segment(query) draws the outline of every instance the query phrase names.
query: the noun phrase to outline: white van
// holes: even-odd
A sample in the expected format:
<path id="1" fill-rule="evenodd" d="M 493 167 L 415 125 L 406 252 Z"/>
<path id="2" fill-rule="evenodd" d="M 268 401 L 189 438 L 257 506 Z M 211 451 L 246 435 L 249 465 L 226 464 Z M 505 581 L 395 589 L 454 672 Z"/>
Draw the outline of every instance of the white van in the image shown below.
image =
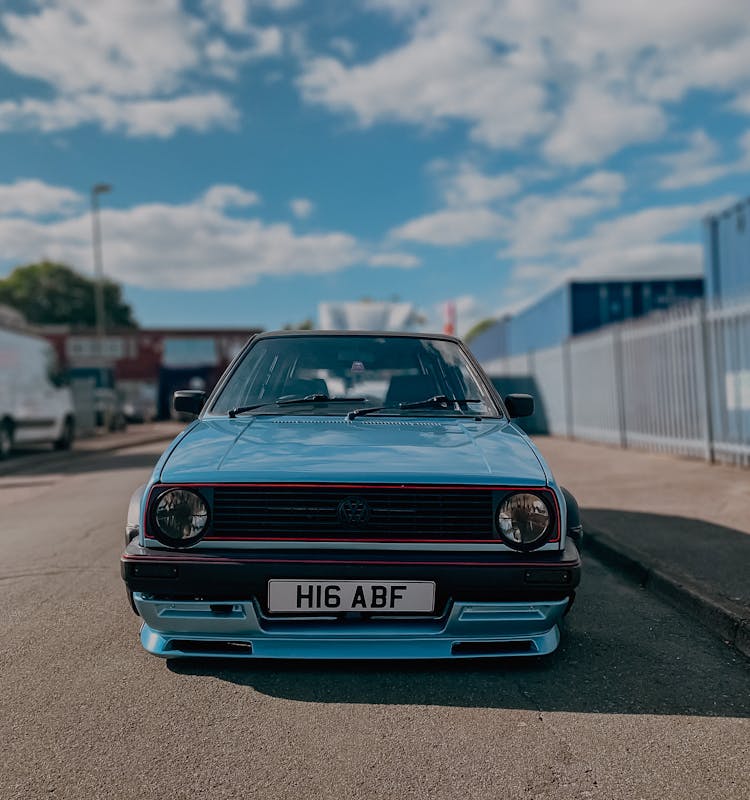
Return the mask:
<path id="1" fill-rule="evenodd" d="M 0 328 L 0 459 L 7 457 L 14 446 L 50 441 L 56 449 L 69 449 L 73 441 L 75 430 L 75 421 L 72 394 L 59 368 L 55 351 L 51 344 L 41 337 Z"/>

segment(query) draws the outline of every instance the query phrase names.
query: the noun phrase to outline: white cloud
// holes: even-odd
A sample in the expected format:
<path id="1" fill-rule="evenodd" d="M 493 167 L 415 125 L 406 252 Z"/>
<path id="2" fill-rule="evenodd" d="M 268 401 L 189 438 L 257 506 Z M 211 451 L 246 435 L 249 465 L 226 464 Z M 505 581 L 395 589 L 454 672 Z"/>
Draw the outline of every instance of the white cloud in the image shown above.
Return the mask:
<path id="1" fill-rule="evenodd" d="M 229 68 L 224 73 L 231 77 L 233 66 L 245 60 L 280 55 L 283 45 L 283 33 L 277 26 L 262 27 L 252 24 L 251 17 L 253 6 L 248 0 L 204 0 L 203 6 L 209 17 L 228 33 L 241 38 L 244 44 L 241 49 L 234 49 L 224 40 L 211 40 L 209 55 Z"/>
<path id="2" fill-rule="evenodd" d="M 453 207 L 471 207 L 480 206 L 498 199 L 516 194 L 521 188 L 520 180 L 515 175 L 504 173 L 492 175 L 485 174 L 474 165 L 468 162 L 462 162 L 455 168 L 443 161 L 433 165 L 433 171 L 438 172 L 441 185 L 441 192 L 446 203 Z"/>
<path id="3" fill-rule="evenodd" d="M 309 199 L 300 197 L 292 199 L 289 204 L 293 214 L 299 219 L 306 219 L 311 215 L 315 207 L 313 202 Z"/>
<path id="4" fill-rule="evenodd" d="M 697 130 L 690 136 L 688 147 L 680 152 L 664 156 L 660 159 L 662 164 L 668 169 L 668 173 L 659 183 L 659 187 L 663 189 L 679 189 L 711 183 L 726 174 L 729 166 L 716 163 L 719 153 L 719 148 L 715 141 L 709 137 L 704 130 Z"/>
<path id="5" fill-rule="evenodd" d="M 421 263 L 420 259 L 412 254 L 401 252 L 383 252 L 371 255 L 366 262 L 371 266 L 376 267 L 391 267 L 405 269 L 417 268 Z"/>
<path id="6" fill-rule="evenodd" d="M 214 209 L 223 209 L 235 207 L 246 207 L 258 204 L 260 201 L 260 197 L 256 192 L 247 190 L 235 185 L 218 184 L 209 188 L 203 195 L 203 203 L 207 206 Z"/>
<path id="7" fill-rule="evenodd" d="M 492 146 L 514 147 L 531 135 L 542 132 L 551 120 L 543 108 L 545 95 L 541 82 L 540 62 L 526 54 L 501 56 L 483 39 L 455 29 L 447 28 L 424 36 L 418 35 L 405 45 L 367 63 L 349 67 L 332 57 L 313 58 L 307 64 L 298 82 L 304 98 L 310 102 L 323 104 L 335 110 L 351 112 L 364 127 L 379 121 L 400 120 L 432 127 L 436 124 L 454 120 L 465 120 L 470 123 L 472 138 Z"/>
<path id="8" fill-rule="evenodd" d="M 750 132 L 739 139 L 740 157 L 733 161 L 722 160 L 719 145 L 703 130 L 696 130 L 689 138 L 688 147 L 681 151 L 663 156 L 658 160 L 667 168 L 667 173 L 658 185 L 663 190 L 678 190 L 689 187 L 710 184 L 727 175 L 750 171 Z"/>
<path id="9" fill-rule="evenodd" d="M 498 237 L 507 224 L 504 217 L 486 208 L 445 210 L 415 218 L 392 230 L 389 235 L 395 239 L 411 241 L 434 245 L 462 245 L 474 242 Z"/>
<path id="10" fill-rule="evenodd" d="M 34 179 L 18 180 L 11 184 L 0 184 L 0 215 L 7 215 L 14 214 L 32 216 L 55 215 L 77 210 L 84 200 L 80 194 L 68 188 L 50 185 Z"/>
<path id="11" fill-rule="evenodd" d="M 581 85 L 564 111 L 558 124 L 544 146 L 544 151 L 550 160 L 573 166 L 599 163 L 629 144 L 655 139 L 666 130 L 666 116 L 658 105 L 635 100 L 627 96 L 617 96 L 603 88 L 590 85 Z"/>
<path id="12" fill-rule="evenodd" d="M 176 89 L 185 70 L 197 67 L 201 60 L 198 42 L 199 29 L 182 10 L 180 0 L 162 0 L 158 4 L 147 0 L 99 0 L 95 3 L 85 0 L 58 0 L 39 4 L 34 12 L 24 14 L 7 12 L 0 16 L 0 23 L 7 34 L 0 40 L 0 62 L 16 73 L 45 81 L 64 93 L 102 91 L 123 96 L 146 95 Z"/>
<path id="13" fill-rule="evenodd" d="M 345 58 L 352 59 L 356 51 L 356 47 L 353 41 L 345 37 L 337 36 L 330 39 L 329 44 L 330 48 Z"/>
<path id="14" fill-rule="evenodd" d="M 124 209 L 104 208 L 101 214 L 104 243 L 105 270 L 108 275 L 127 284 L 152 288 L 217 289 L 250 284 L 265 276 L 274 276 L 330 273 L 365 261 L 367 256 L 354 238 L 346 233 L 334 232 L 299 235 L 288 224 L 268 223 L 256 218 L 228 217 L 216 202 L 220 198 L 225 205 L 248 201 L 251 195 L 236 187 L 219 186 L 210 188 L 198 201 L 185 204 L 143 204 Z M 90 218 L 87 212 L 69 218 L 50 222 L 13 217 L 0 217 L 0 239 L 3 243 L 2 258 L 5 264 L 49 258 L 63 260 L 80 269 L 89 270 L 91 257 Z"/>
<path id="15" fill-rule="evenodd" d="M 597 170 L 565 189 L 553 194 L 525 196 L 513 205 L 513 219 L 506 232 L 507 245 L 498 253 L 501 257 L 538 258 L 556 250 L 577 224 L 595 217 L 603 211 L 617 207 L 626 185 L 624 177 L 619 173 Z"/>
<path id="16" fill-rule="evenodd" d="M 750 115 L 750 91 L 746 91 L 737 95 L 731 105 L 731 108 L 742 114 Z"/>
<path id="17" fill-rule="evenodd" d="M 204 131 L 214 127 L 233 127 L 238 122 L 238 113 L 229 100 L 220 93 L 179 96 L 167 99 L 151 99 L 119 100 L 103 94 L 83 94 L 68 98 L 62 97 L 48 101 L 26 98 L 19 101 L 0 101 L 0 132 L 18 129 L 51 132 L 72 128 L 85 123 L 98 123 L 107 131 L 123 131 L 132 136 L 152 136 L 168 138 L 181 129 Z"/>
<path id="18" fill-rule="evenodd" d="M 306 58 L 299 83 L 304 99 L 353 116 L 362 127 L 393 119 L 429 129 L 453 120 L 466 124 L 473 139 L 491 147 L 510 148 L 543 138 L 543 151 L 550 160 L 567 165 L 596 164 L 627 146 L 652 140 L 667 130 L 667 105 L 680 101 L 692 90 L 738 93 L 736 107 L 749 113 L 750 23 L 746 0 L 722 0 L 720 9 L 704 0 L 635 0 L 627 4 L 592 0 L 557 3 L 540 0 L 475 0 L 457 3 L 453 0 L 369 0 L 368 7 L 387 13 L 406 34 L 406 40 L 372 58 L 349 65 L 330 57 Z"/>
<path id="19" fill-rule="evenodd" d="M 521 263 L 513 267 L 511 275 L 511 281 L 520 281 L 529 282 L 548 281 L 556 275 L 560 270 L 553 265 L 540 263 Z"/>
<path id="20" fill-rule="evenodd" d="M 0 102 L 0 130 L 33 129 L 56 131 L 94 122 L 109 131 L 121 131 L 129 135 L 168 137 L 185 128 L 199 131 L 235 125 L 239 116 L 232 100 L 222 91 L 206 86 L 206 79 L 214 76 L 235 80 L 239 65 L 250 60 L 279 55 L 282 49 L 282 33 L 276 26 L 252 26 L 242 14 L 246 4 L 232 0 L 210 2 L 214 19 L 222 24 L 218 35 L 205 18 L 191 12 L 181 0 L 127 0 L 98 0 L 43 0 L 20 12 L 0 11 L 0 64 L 18 75 L 45 83 L 45 93 L 33 93 Z"/>
<path id="21" fill-rule="evenodd" d="M 596 253 L 605 254 L 611 257 L 617 252 L 642 245 L 656 243 L 666 238 L 690 229 L 698 232 L 701 218 L 722 208 L 732 202 L 732 198 L 724 197 L 701 203 L 650 207 L 610 220 L 597 223 L 589 234 L 584 237 L 567 242 L 563 248 L 566 253 L 576 256 L 591 256 Z"/>
<path id="22" fill-rule="evenodd" d="M 577 222 L 591 218 L 603 211 L 617 206 L 626 186 L 624 177 L 618 173 L 602 170 L 590 173 L 566 189 L 551 195 L 529 194 L 518 199 L 505 197 L 520 190 L 520 181 L 513 175 L 485 175 L 472 166 L 463 163 L 455 170 L 448 164 L 439 161 L 430 168 L 437 174 L 443 197 L 448 204 L 447 208 L 412 219 L 392 230 L 389 234 L 392 238 L 440 246 L 458 246 L 485 240 L 505 240 L 507 244 L 498 255 L 528 258 L 545 254 L 570 232 Z M 485 204 L 477 204 L 482 198 Z"/>
<path id="23" fill-rule="evenodd" d="M 667 206 L 654 206 L 598 223 L 584 235 L 558 242 L 546 252 L 544 260 L 516 265 L 512 270 L 510 286 L 504 292 L 506 299 L 514 304 L 510 312 L 524 306 L 541 291 L 545 292 L 567 280 L 699 277 L 703 274 L 703 250 L 699 241 L 673 241 L 676 235 L 690 235 L 694 239 L 699 231 L 701 218 L 732 203 L 731 197 L 720 197 L 708 202 Z"/>
<path id="24" fill-rule="evenodd" d="M 295 8 L 301 4 L 302 0 L 257 0 L 258 5 L 264 5 L 277 12 L 284 12 Z"/>
<path id="25" fill-rule="evenodd" d="M 597 252 L 592 252 L 582 258 L 572 276 L 597 278 L 616 277 L 634 279 L 640 278 L 649 279 L 672 277 L 701 277 L 703 273 L 703 253 L 701 245 L 696 243 L 681 243 L 656 242 Z"/>
<path id="26" fill-rule="evenodd" d="M 674 235 L 699 232 L 702 218 L 726 206 L 732 201 L 732 197 L 721 197 L 708 202 L 667 206 L 653 206 L 609 220 L 597 223 L 587 235 L 566 242 L 557 249 L 555 264 L 565 277 L 656 277 L 697 276 L 702 275 L 702 248 L 699 243 L 669 241 Z"/>

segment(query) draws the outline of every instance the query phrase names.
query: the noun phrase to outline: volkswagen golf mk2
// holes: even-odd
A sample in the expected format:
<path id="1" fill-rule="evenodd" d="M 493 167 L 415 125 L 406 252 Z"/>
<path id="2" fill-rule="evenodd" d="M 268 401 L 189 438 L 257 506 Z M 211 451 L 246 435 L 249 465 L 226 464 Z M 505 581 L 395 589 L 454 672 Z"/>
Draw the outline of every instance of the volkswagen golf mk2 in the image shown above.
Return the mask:
<path id="1" fill-rule="evenodd" d="M 252 339 L 208 397 L 197 391 L 176 392 L 174 408 L 197 417 L 162 454 L 148 483 L 136 492 L 130 505 L 121 569 L 134 610 L 142 617 L 141 642 L 148 652 L 165 657 L 426 659 L 549 654 L 559 645 L 561 620 L 571 605 L 581 572 L 576 540 L 580 529 L 574 499 L 560 488 L 533 443 L 511 420 L 533 413 L 533 399 L 513 394 L 502 400 L 468 350 L 452 336 L 414 334 L 295 332 L 263 334 Z"/>

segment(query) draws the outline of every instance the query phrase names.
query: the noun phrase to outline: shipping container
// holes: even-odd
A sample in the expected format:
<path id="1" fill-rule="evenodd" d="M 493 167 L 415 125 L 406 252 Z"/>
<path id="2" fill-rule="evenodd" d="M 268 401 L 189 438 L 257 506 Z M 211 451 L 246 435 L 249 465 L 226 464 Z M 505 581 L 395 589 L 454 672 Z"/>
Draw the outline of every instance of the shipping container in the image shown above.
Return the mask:
<path id="1" fill-rule="evenodd" d="M 704 222 L 704 238 L 706 297 L 720 304 L 732 303 L 750 300 L 750 198 L 747 198 L 721 213 L 714 216 L 707 217 Z"/>
<path id="2" fill-rule="evenodd" d="M 703 297 L 703 280 L 699 278 L 675 278 L 671 279 L 647 280 L 576 281 L 565 283 L 516 314 L 499 320 L 495 325 L 475 338 L 469 345 L 481 363 L 557 346 L 571 337 L 598 329 L 604 326 L 669 308 L 677 304 Z"/>

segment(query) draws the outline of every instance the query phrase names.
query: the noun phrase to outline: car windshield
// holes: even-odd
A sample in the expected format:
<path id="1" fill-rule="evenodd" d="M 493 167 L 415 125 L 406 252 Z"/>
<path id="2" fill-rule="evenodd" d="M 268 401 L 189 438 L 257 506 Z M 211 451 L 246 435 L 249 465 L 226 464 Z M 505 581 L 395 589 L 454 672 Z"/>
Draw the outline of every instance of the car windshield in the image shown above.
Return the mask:
<path id="1" fill-rule="evenodd" d="M 375 414 L 497 416 L 499 412 L 476 369 L 456 342 L 425 337 L 351 335 L 321 336 L 271 336 L 254 342 L 236 366 L 209 409 L 210 414 L 256 413 L 338 415 L 370 408 Z"/>

